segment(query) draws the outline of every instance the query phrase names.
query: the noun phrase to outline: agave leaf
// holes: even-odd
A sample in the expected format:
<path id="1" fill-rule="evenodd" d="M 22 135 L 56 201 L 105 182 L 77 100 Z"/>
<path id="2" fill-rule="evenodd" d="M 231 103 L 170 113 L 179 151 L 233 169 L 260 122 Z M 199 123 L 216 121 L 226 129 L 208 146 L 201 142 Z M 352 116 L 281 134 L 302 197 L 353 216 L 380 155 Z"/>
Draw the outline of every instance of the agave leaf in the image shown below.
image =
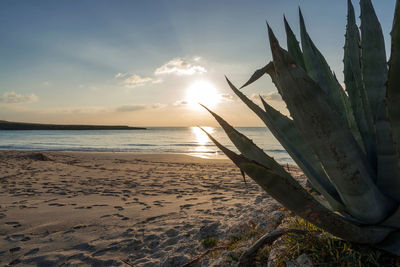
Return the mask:
<path id="1" fill-rule="evenodd" d="M 282 96 L 281 90 L 280 89 L 280 85 L 278 80 L 278 76 L 277 76 L 273 62 L 272 61 L 268 64 L 270 66 L 267 70 L 266 69 L 267 73 L 270 77 L 273 83 L 277 89 L 279 94 Z"/>
<path id="2" fill-rule="evenodd" d="M 292 30 L 285 17 L 284 16 L 284 21 L 287 39 L 287 43 L 288 51 L 291 56 L 295 61 L 297 65 L 301 67 L 305 70 L 305 65 L 303 57 L 303 54 L 300 48 L 299 43 L 294 34 Z"/>
<path id="3" fill-rule="evenodd" d="M 338 193 L 328 178 L 317 157 L 295 126 L 292 120 L 282 114 L 267 103 L 260 97 L 265 109 L 266 114 L 270 122 L 268 124 L 271 131 L 278 140 L 282 143 L 286 143 L 288 153 L 293 158 L 298 165 L 304 172 L 310 182 L 318 192 L 324 196 L 334 210 L 344 211 L 346 210 Z"/>
<path id="4" fill-rule="evenodd" d="M 400 42 L 400 1 L 397 1 L 395 10 L 395 14 L 391 34 L 392 39 L 391 50 L 391 54 L 389 64 L 389 69 L 387 85 L 387 101 L 389 112 L 389 116 L 392 127 L 393 136 L 394 140 L 397 144 L 397 151 L 400 151 L 400 110 L 398 106 L 400 102 Z"/>
<path id="5" fill-rule="evenodd" d="M 354 114 L 366 153 L 373 169 L 376 169 L 376 151 L 375 130 L 367 96 L 363 86 L 361 75 L 360 46 L 360 40 L 358 28 L 356 24 L 354 10 L 351 0 L 348 0 L 348 18 L 344 54 L 344 74 L 346 87 Z"/>
<path id="6" fill-rule="evenodd" d="M 400 172 L 398 164 L 398 156 L 391 132 L 391 128 L 388 119 L 387 110 L 385 102 L 387 74 L 388 74 L 384 41 L 382 30 L 370 0 L 360 0 L 361 16 L 361 21 L 362 75 L 365 89 L 368 95 L 375 124 L 377 145 L 377 178 L 376 183 L 383 192 L 400 203 Z"/>
<path id="7" fill-rule="evenodd" d="M 291 180 L 292 178 L 284 169 L 284 168 L 271 157 L 267 155 L 264 151 L 254 144 L 252 140 L 248 139 L 247 137 L 236 130 L 230 125 L 222 118 L 218 115 L 203 105 L 202 105 L 217 121 L 224 130 L 232 142 L 237 148 L 243 156 L 260 164 L 268 168 L 273 170 L 281 175 L 290 177 Z"/>
<path id="8" fill-rule="evenodd" d="M 226 155 L 242 170 L 269 194 L 288 209 L 294 212 L 301 217 L 337 236 L 354 242 L 371 244 L 380 242 L 393 230 L 389 228 L 373 228 L 357 226 L 347 221 L 343 218 L 326 208 L 318 202 L 303 188 L 293 179 L 289 179 L 285 176 L 281 176 L 279 173 L 245 157 L 235 153 L 223 146 L 208 133 L 203 130 L 220 150 Z"/>
<path id="9" fill-rule="evenodd" d="M 351 106 L 346 103 L 347 97 L 342 87 L 335 77 L 326 61 L 324 57 L 314 44 L 307 32 L 301 11 L 299 8 L 300 26 L 301 40 L 303 51 L 303 56 L 307 73 L 329 96 L 333 100 L 334 106 L 348 125 L 357 141 L 362 141 L 357 126 L 353 117 L 353 113 L 351 109 Z"/>
<path id="10" fill-rule="evenodd" d="M 376 124 L 377 146 L 377 178 L 376 183 L 380 190 L 395 200 L 400 204 L 400 172 L 397 152 L 393 143 L 391 132 L 391 128 L 389 122 L 385 119 L 379 119 L 379 115 Z M 380 109 L 386 109 L 383 105 Z M 382 113 L 386 113 L 384 110 Z"/>
<path id="11" fill-rule="evenodd" d="M 224 130 L 232 142 L 242 154 L 242 155 L 251 160 L 255 161 L 264 166 L 273 170 L 283 176 L 289 177 L 286 179 L 292 179 L 292 177 L 285 171 L 283 167 L 272 158 L 266 154 L 263 150 L 258 147 L 249 139 L 247 137 L 236 130 L 223 119 L 215 113 L 210 110 L 206 107 L 201 105 L 210 112 Z M 312 178 L 311 181 L 318 191 L 322 193 L 328 201 L 329 205 L 333 206 L 337 209 L 344 210 L 344 206 L 331 196 L 319 182 Z M 324 186 L 327 187 L 332 186 L 326 181 L 322 181 L 325 182 Z M 334 191 L 329 193 L 337 193 L 333 187 L 331 188 Z"/>
<path id="12" fill-rule="evenodd" d="M 257 80 L 265 74 L 266 74 L 267 69 L 271 63 L 270 63 L 265 66 L 255 71 L 248 81 L 241 87 L 239 88 L 241 89 L 249 85 Z"/>
<path id="13" fill-rule="evenodd" d="M 374 9 L 370 0 L 360 0 L 361 20 L 361 43 L 362 55 L 361 59 L 362 67 L 362 73 L 364 86 L 368 96 L 374 121 L 375 123 L 379 108 L 383 102 L 386 93 L 385 84 L 387 77 L 387 66 L 384 40 L 381 26 L 375 13 Z"/>
<path id="14" fill-rule="evenodd" d="M 252 110 L 256 113 L 282 145 L 299 167 L 303 170 L 305 174 L 316 189 L 320 193 L 324 196 L 334 210 L 346 210 L 336 190 L 329 181 L 320 163 L 317 159 L 314 153 L 310 148 L 307 143 L 296 128 L 291 120 L 271 107 L 266 107 L 266 112 L 248 98 L 240 91 L 227 79 L 228 84 L 236 95 Z"/>
<path id="15" fill-rule="evenodd" d="M 305 138 L 310 141 L 311 146 L 323 165 L 327 173 L 339 192 L 350 214 L 366 223 L 377 223 L 383 220 L 393 208 L 394 204 L 380 192 L 373 182 L 373 172 L 369 167 L 363 154 L 349 129 L 343 126 L 343 121 L 334 104 L 328 94 L 304 72 L 304 70 L 295 65 L 289 54 L 281 48 L 271 29 L 268 27 L 275 68 L 279 76 L 279 81 L 284 99 L 297 127 Z"/>
<path id="16" fill-rule="evenodd" d="M 389 236 L 380 243 L 375 246 L 377 247 L 384 250 L 394 254 L 400 256 L 400 231 L 396 231 L 398 232 L 394 232 L 388 235 Z"/>
<path id="17" fill-rule="evenodd" d="M 399 229 L 400 227 L 400 206 L 399 206 L 396 211 L 392 214 L 384 221 L 379 225 L 391 227 Z"/>

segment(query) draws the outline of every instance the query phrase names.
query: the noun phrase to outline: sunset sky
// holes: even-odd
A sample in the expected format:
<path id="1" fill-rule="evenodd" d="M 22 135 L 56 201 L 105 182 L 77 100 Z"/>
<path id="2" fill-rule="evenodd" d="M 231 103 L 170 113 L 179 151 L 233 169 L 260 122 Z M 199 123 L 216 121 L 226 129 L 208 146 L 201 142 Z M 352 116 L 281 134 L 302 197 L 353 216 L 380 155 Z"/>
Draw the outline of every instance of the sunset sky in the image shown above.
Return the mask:
<path id="1" fill-rule="evenodd" d="M 347 6 L 347 1 L 317 0 L 294 1 L 290 0 L 237 1 L 233 0 L 105 1 L 98 0 L 68 1 L 25 1 L 1 0 L 0 5 L 0 120 L 48 123 L 83 124 L 121 124 L 135 126 L 175 126 L 216 125 L 213 119 L 197 105 L 199 101 L 211 107 L 235 126 L 262 126 L 258 118 L 233 96 L 225 81 L 226 74 L 236 86 L 242 85 L 256 69 L 263 66 L 271 60 L 265 22 L 267 20 L 274 30 L 282 45 L 286 46 L 283 21 L 284 13 L 298 38 L 298 5 L 302 8 L 309 33 L 341 81 L 343 80 L 342 65 Z M 265 77 L 243 91 L 249 96 L 264 95 L 267 101 L 284 112 L 284 106 L 269 78 Z M 384 32 L 389 56 L 391 26 L 394 10 L 395 0 L 378 1 L 373 2 Z M 358 16 L 358 2 L 353 1 Z"/>

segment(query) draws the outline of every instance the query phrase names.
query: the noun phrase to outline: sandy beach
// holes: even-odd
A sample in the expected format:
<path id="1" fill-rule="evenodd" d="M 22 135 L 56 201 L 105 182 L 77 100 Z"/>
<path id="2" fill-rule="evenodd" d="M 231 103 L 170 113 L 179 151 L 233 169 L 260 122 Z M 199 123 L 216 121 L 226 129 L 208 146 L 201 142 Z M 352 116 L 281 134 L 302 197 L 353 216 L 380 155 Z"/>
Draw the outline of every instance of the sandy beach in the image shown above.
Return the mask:
<path id="1" fill-rule="evenodd" d="M 0 265 L 33 266 L 83 266 L 87 265 L 106 266 L 181 266 L 206 251 L 202 241 L 211 237 L 223 242 L 233 235 L 239 235 L 245 224 L 255 224 L 259 230 L 267 231 L 276 227 L 284 215 L 280 205 L 248 178 L 245 184 L 238 168 L 229 161 L 204 159 L 178 154 L 157 154 L 37 152 L 0 151 Z M 222 256 L 214 255 L 195 262 L 195 266 L 230 266 Z"/>

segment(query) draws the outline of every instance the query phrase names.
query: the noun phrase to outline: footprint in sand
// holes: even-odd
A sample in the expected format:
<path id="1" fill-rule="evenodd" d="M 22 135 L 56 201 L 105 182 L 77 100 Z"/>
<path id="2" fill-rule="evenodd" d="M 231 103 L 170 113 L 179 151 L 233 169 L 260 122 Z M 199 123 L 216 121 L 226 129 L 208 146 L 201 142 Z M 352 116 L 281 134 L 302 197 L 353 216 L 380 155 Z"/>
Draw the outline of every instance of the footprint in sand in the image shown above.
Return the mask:
<path id="1" fill-rule="evenodd" d="M 26 242 L 24 241 L 29 241 L 31 238 L 27 236 L 26 236 L 23 234 L 16 234 L 14 235 L 9 236 L 5 239 L 8 241 L 14 242 L 19 241 Z"/>
<path id="2" fill-rule="evenodd" d="M 123 215 L 116 213 L 117 214 L 112 214 L 112 216 L 118 217 L 122 219 L 120 220 L 129 220 L 129 218 Z"/>
<path id="3" fill-rule="evenodd" d="M 198 198 L 194 197 L 195 198 L 190 198 L 184 200 L 187 201 L 198 200 Z"/>
<path id="4" fill-rule="evenodd" d="M 180 209 L 187 209 L 195 205 L 193 204 L 183 204 L 185 205 L 180 205 Z"/>
<path id="5" fill-rule="evenodd" d="M 51 203 L 47 205 L 50 206 L 57 206 L 58 207 L 65 206 L 65 204 L 57 203 Z"/>
<path id="6" fill-rule="evenodd" d="M 31 250 L 24 254 L 24 256 L 32 255 L 37 253 L 39 250 L 39 248 L 35 248 Z"/>
<path id="7" fill-rule="evenodd" d="M 15 247 L 8 250 L 12 253 L 19 251 L 20 249 L 21 251 L 21 247 Z"/>
<path id="8" fill-rule="evenodd" d="M 5 224 L 10 225 L 11 225 L 15 228 L 23 226 L 18 222 L 5 222 Z"/>
<path id="9" fill-rule="evenodd" d="M 88 226 L 86 225 L 76 225 L 78 226 L 74 226 L 73 229 L 76 230 L 80 229 L 85 228 Z"/>
<path id="10" fill-rule="evenodd" d="M 11 265 L 15 265 L 21 263 L 21 260 L 20 259 L 16 259 L 12 261 L 8 264 Z"/>
<path id="11" fill-rule="evenodd" d="M 114 206 L 114 208 L 120 211 L 124 210 L 125 209 L 121 206 Z"/>

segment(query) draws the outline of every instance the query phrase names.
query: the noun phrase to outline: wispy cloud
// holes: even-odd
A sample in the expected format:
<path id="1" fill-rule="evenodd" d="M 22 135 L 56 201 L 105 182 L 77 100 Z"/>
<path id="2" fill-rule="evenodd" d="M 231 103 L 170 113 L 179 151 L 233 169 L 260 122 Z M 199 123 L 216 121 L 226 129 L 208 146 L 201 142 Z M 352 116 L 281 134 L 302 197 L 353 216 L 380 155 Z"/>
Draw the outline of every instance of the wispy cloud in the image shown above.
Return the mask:
<path id="1" fill-rule="evenodd" d="M 115 76 L 115 78 L 121 78 L 126 76 L 128 74 L 126 73 L 117 73 Z"/>
<path id="2" fill-rule="evenodd" d="M 30 103 L 38 101 L 38 97 L 34 94 L 19 94 L 15 92 L 11 91 L 12 92 L 7 92 L 3 93 L 0 97 L 0 103 L 11 104 L 23 104 Z"/>
<path id="3" fill-rule="evenodd" d="M 277 92 L 271 92 L 265 95 L 262 95 L 262 96 L 265 100 L 278 101 L 282 101 L 282 99 L 281 95 Z"/>
<path id="4" fill-rule="evenodd" d="M 189 104 L 187 100 L 179 100 L 173 103 L 175 104 L 172 105 L 177 106 L 184 106 Z"/>
<path id="5" fill-rule="evenodd" d="M 160 83 L 163 81 L 162 80 L 149 77 L 140 77 L 142 76 L 135 74 L 119 73 L 115 75 L 115 78 L 119 79 L 123 78 L 124 79 L 123 82 L 125 86 L 125 87 L 132 88 L 139 87 L 152 83 Z"/>
<path id="6" fill-rule="evenodd" d="M 229 93 L 225 94 L 220 94 L 220 99 L 221 99 L 225 101 L 236 101 L 238 98 L 235 96 L 231 94 L 227 94 Z"/>
<path id="7" fill-rule="evenodd" d="M 252 94 L 250 97 L 250 99 L 256 102 L 260 102 L 260 95 L 264 100 L 269 101 L 282 101 L 282 99 L 279 93 L 277 92 L 271 92 L 267 94 Z"/>
<path id="8" fill-rule="evenodd" d="M 119 112 L 131 112 L 145 109 L 147 108 L 146 105 L 123 105 L 121 106 L 116 108 L 116 111 Z"/>
<path id="9" fill-rule="evenodd" d="M 154 75 L 166 75 L 170 74 L 175 75 L 186 75 L 186 76 L 190 75 L 206 73 L 208 71 L 202 66 L 198 65 L 194 65 L 184 59 L 180 58 L 174 58 L 163 65 L 155 69 Z M 125 73 L 120 72 L 116 74 L 115 73 L 114 78 L 122 80 L 125 87 L 132 88 L 144 86 L 150 84 L 156 84 L 164 82 L 161 78 L 146 76 L 148 77 L 143 77 L 137 74 Z M 198 57 L 193 58 L 194 61 L 198 61 L 202 58 L 197 56 Z"/>
<path id="10" fill-rule="evenodd" d="M 158 109 L 166 106 L 166 105 L 159 103 L 156 103 L 152 104 L 138 104 L 124 105 L 120 106 L 115 109 L 116 112 L 132 112 L 147 109 Z"/>
<path id="11" fill-rule="evenodd" d="M 187 61 L 181 58 L 174 58 L 160 67 L 155 70 L 154 74 L 157 75 L 167 74 L 184 75 L 190 75 L 206 73 L 207 71 L 205 68 L 199 65 L 193 65 L 191 64 Z"/>
<path id="12" fill-rule="evenodd" d="M 137 87 L 142 86 L 146 84 L 151 82 L 153 79 L 149 77 L 141 77 L 138 75 L 134 74 L 132 75 L 131 75 L 126 78 L 125 77 L 124 83 L 125 83 L 127 87 Z"/>

